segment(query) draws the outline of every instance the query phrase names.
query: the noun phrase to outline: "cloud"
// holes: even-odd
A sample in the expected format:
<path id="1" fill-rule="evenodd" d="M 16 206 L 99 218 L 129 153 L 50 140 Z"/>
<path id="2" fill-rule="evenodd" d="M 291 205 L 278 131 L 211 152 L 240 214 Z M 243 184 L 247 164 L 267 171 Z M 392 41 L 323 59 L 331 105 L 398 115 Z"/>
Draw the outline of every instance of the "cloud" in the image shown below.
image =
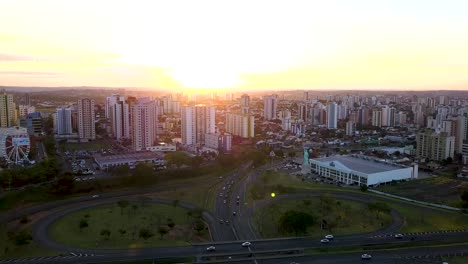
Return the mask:
<path id="1" fill-rule="evenodd" d="M 43 72 L 25 71 L 0 71 L 0 75 L 25 75 L 29 76 L 46 77 L 58 77 L 62 76 L 62 74 L 53 72 Z"/>
<path id="2" fill-rule="evenodd" d="M 22 55 L 10 54 L 5 54 L 0 53 L 0 61 L 35 61 L 39 59 L 29 56 Z"/>

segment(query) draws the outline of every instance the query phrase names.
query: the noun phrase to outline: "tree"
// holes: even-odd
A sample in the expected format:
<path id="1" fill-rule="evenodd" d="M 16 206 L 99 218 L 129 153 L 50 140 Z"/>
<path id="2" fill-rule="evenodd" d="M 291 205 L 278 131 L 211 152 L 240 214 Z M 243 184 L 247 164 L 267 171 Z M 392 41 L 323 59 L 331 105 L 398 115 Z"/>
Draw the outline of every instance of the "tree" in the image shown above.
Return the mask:
<path id="1" fill-rule="evenodd" d="M 468 203 L 468 189 L 464 190 L 462 194 L 461 193 L 460 197 L 462 200 L 463 201 L 466 203 Z"/>
<path id="2" fill-rule="evenodd" d="M 129 204 L 129 202 L 125 200 L 121 200 L 117 202 L 117 205 L 120 207 L 121 211 L 121 215 L 123 215 L 123 211 Z"/>
<path id="3" fill-rule="evenodd" d="M 13 236 L 14 241 L 15 245 L 19 246 L 29 244 L 29 240 L 30 242 L 32 240 L 32 236 L 29 232 L 25 231 L 22 231 L 17 234 Z"/>
<path id="4" fill-rule="evenodd" d="M 81 219 L 79 223 L 79 227 L 80 231 L 80 233 L 82 229 L 88 227 L 89 225 L 87 221 L 88 220 L 82 219 Z"/>
<path id="5" fill-rule="evenodd" d="M 105 237 L 106 240 L 108 240 L 111 234 L 111 231 L 108 229 L 102 229 L 100 233 L 101 236 Z"/>
<path id="6" fill-rule="evenodd" d="M 170 229 L 173 229 L 175 225 L 175 223 L 172 218 L 168 218 L 167 220 L 167 224 Z"/>
<path id="7" fill-rule="evenodd" d="M 51 186 L 51 192 L 57 195 L 66 195 L 72 193 L 72 190 L 74 187 L 75 182 L 73 178 L 69 174 L 65 174 L 63 178 L 61 178 Z"/>
<path id="8" fill-rule="evenodd" d="M 169 166 L 175 165 L 178 169 L 179 168 L 183 165 L 185 165 L 189 163 L 190 162 L 190 158 L 189 157 L 186 153 L 178 151 L 174 152 L 166 153 L 165 158 Z"/>
<path id="9" fill-rule="evenodd" d="M 202 222 L 199 218 L 195 223 L 195 227 L 193 228 L 198 232 L 196 233 L 201 234 L 201 233 L 205 228 L 205 224 L 204 226 L 203 220 Z"/>
<path id="10" fill-rule="evenodd" d="M 126 230 L 124 229 L 119 229 L 118 232 L 121 233 L 119 234 L 123 236 L 126 232 Z"/>
<path id="11" fill-rule="evenodd" d="M 292 151 L 290 151 L 289 153 L 288 151 L 288 155 L 291 159 L 292 158 L 296 157 L 296 152 Z"/>
<path id="12" fill-rule="evenodd" d="M 168 233 L 168 230 L 164 227 L 160 226 L 162 227 L 159 227 L 158 232 L 160 234 L 160 238 L 162 239 L 164 235 Z"/>
<path id="13" fill-rule="evenodd" d="M 143 228 L 141 229 L 140 229 L 139 233 L 139 237 L 144 239 L 145 240 L 146 240 L 154 236 L 154 235 L 149 229 Z"/>
<path id="14" fill-rule="evenodd" d="M 180 200 L 176 199 L 177 200 L 173 200 L 172 204 L 175 208 L 176 207 L 180 204 Z"/>
<path id="15" fill-rule="evenodd" d="M 368 186 L 366 185 L 362 185 L 361 184 L 360 189 L 362 192 L 367 192 L 368 190 Z"/>
<path id="16" fill-rule="evenodd" d="M 307 232 L 308 227 L 313 225 L 314 221 L 314 217 L 310 214 L 303 212 L 291 210 L 285 212 L 280 219 L 279 226 L 280 230 L 285 233 L 295 233 L 297 236 L 299 233 L 304 234 Z"/>
<path id="17" fill-rule="evenodd" d="M 192 168 L 194 168 L 195 169 L 200 167 L 200 166 L 203 162 L 203 157 L 199 156 L 196 156 L 191 158 L 191 164 Z"/>
<path id="18" fill-rule="evenodd" d="M 150 165 L 142 163 L 136 165 L 134 170 L 133 171 L 133 177 L 143 178 L 148 177 L 152 177 L 154 172 L 152 167 Z"/>

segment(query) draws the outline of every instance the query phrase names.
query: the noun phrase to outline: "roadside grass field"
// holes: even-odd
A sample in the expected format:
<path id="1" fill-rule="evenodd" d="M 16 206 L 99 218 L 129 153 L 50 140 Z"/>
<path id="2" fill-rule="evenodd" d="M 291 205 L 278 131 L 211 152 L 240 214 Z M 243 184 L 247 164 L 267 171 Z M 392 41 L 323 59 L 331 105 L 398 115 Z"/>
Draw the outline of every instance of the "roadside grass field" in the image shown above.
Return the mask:
<path id="1" fill-rule="evenodd" d="M 3 227 L 0 231 L 0 260 L 2 259 L 30 257 L 43 256 L 55 256 L 59 253 L 40 246 L 33 241 L 29 241 L 29 243 L 24 245 L 17 245 L 15 242 L 8 238 L 7 232 Z M 27 232 L 30 232 L 30 229 L 26 229 Z"/>
<path id="2" fill-rule="evenodd" d="M 371 193 L 366 193 L 366 195 L 377 197 L 384 200 L 390 207 L 398 211 L 404 218 L 404 223 L 401 232 L 407 233 L 444 230 L 453 230 L 468 229 L 468 214 L 430 207 L 404 201 Z M 327 190 L 348 193 L 355 193 L 364 194 L 360 191 L 355 189 L 346 188 L 330 185 L 311 183 L 307 181 L 303 182 L 296 177 L 282 172 L 268 171 L 258 177 L 260 177 L 257 184 L 253 184 L 249 189 L 247 193 L 247 200 L 250 205 L 255 201 L 262 200 L 269 197 L 272 191 L 277 194 L 284 194 L 318 190 Z M 451 182 L 456 180 L 444 177 L 437 177 L 439 182 Z M 414 190 L 407 190 L 404 194 L 408 194 Z M 424 186 L 420 188 L 424 191 Z M 254 216 L 258 217 L 258 213 Z"/>
<path id="3" fill-rule="evenodd" d="M 321 209 L 321 205 L 320 198 L 309 198 L 301 200 L 284 200 L 270 204 L 263 208 L 256 211 L 253 218 L 253 222 L 257 230 L 263 238 L 270 238 L 295 235 L 281 232 L 280 227 L 280 219 L 285 212 L 291 210 L 306 212 L 312 215 L 314 219 L 314 224 L 307 229 L 307 234 L 298 234 L 316 237 L 322 237 L 329 233 L 336 235 L 345 235 L 371 232 L 391 224 L 391 217 L 389 213 L 374 213 L 369 211 L 367 205 L 362 203 L 337 199 L 331 197 L 333 202 L 325 208 Z M 325 219 L 330 227 L 333 223 L 333 227 L 326 230 L 321 230 L 321 219 Z"/>
<path id="4" fill-rule="evenodd" d="M 188 245 L 192 242 L 204 242 L 210 240 L 208 228 L 206 228 L 199 233 L 194 230 L 193 220 L 186 209 L 180 207 L 147 203 L 129 202 L 128 206 L 123 208 L 118 206 L 117 203 L 84 209 L 67 215 L 60 219 L 50 227 L 49 232 L 52 238 L 58 242 L 64 244 L 84 248 L 110 249 L 125 248 L 136 248 L 162 246 L 175 246 Z M 150 232 L 150 236 L 144 239 L 141 234 L 143 228 Z M 88 226 L 80 228 L 80 221 L 87 221 Z M 160 227 L 168 230 L 167 234 L 159 234 Z M 171 228 L 168 224 L 170 222 L 169 217 L 175 225 Z M 110 232 L 102 232 L 106 230 Z"/>
<path id="5" fill-rule="evenodd" d="M 384 185 L 377 188 L 377 190 L 392 194 L 401 196 L 417 200 L 434 203 L 447 205 L 457 207 L 461 206 L 461 200 L 460 196 L 464 190 L 468 190 L 468 181 L 442 176 L 397 183 L 393 185 Z"/>

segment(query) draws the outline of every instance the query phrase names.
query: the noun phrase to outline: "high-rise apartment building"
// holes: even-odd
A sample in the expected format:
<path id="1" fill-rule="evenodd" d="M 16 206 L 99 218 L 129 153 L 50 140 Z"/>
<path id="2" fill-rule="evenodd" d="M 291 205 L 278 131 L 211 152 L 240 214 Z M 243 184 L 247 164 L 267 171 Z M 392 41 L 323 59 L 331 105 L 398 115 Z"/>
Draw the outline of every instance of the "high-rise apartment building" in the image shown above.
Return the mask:
<path id="1" fill-rule="evenodd" d="M 247 94 L 243 94 L 240 99 L 240 103 L 241 113 L 244 114 L 249 114 L 250 102 L 250 98 Z"/>
<path id="2" fill-rule="evenodd" d="M 145 150 L 149 147 L 153 146 L 157 138 L 158 114 L 159 105 L 156 101 L 150 100 L 147 98 L 140 100 L 133 105 L 133 122 L 132 126 L 133 132 L 132 134 L 133 138 L 132 144 L 135 151 L 140 151 Z"/>
<path id="3" fill-rule="evenodd" d="M 55 120 L 54 119 L 55 129 L 55 133 L 58 135 L 67 135 L 72 134 L 72 109 L 70 108 L 57 108 L 54 116 Z"/>
<path id="4" fill-rule="evenodd" d="M 124 101 L 118 101 L 110 107 L 111 114 L 110 112 L 110 117 L 112 128 L 113 136 L 118 140 L 126 139 L 130 138 L 130 128 L 129 117 L 130 119 L 129 110 L 129 105 Z"/>
<path id="5" fill-rule="evenodd" d="M 96 140 L 95 125 L 94 100 L 86 98 L 78 100 L 78 130 L 79 138 L 83 140 Z"/>
<path id="6" fill-rule="evenodd" d="M 350 121 L 346 122 L 346 135 L 349 136 L 354 136 L 356 131 L 356 123 L 353 121 Z"/>
<path id="7" fill-rule="evenodd" d="M 0 94 L 0 127 L 10 127 L 16 125 L 16 110 L 15 112 L 16 107 L 14 102 L 13 100 L 13 96 L 12 94 L 8 94 L 3 90 Z"/>
<path id="8" fill-rule="evenodd" d="M 194 106 L 183 106 L 181 113 L 181 119 L 182 143 L 185 145 L 205 145 L 205 134 L 210 133 L 215 133 L 215 108 L 211 106 L 199 105 Z"/>
<path id="9" fill-rule="evenodd" d="M 106 98 L 105 105 L 105 117 L 110 119 L 111 117 L 112 110 L 111 109 L 113 105 L 120 101 L 125 101 L 125 97 L 118 94 L 112 94 L 112 95 Z"/>
<path id="10" fill-rule="evenodd" d="M 372 126 L 378 127 L 382 127 L 382 109 L 373 109 L 372 114 Z"/>
<path id="11" fill-rule="evenodd" d="M 277 104 L 278 99 L 277 95 L 269 95 L 271 96 L 267 96 L 263 97 L 264 105 L 264 119 L 267 120 L 272 120 L 278 118 L 276 117 L 277 113 Z"/>
<path id="12" fill-rule="evenodd" d="M 336 103 L 334 102 L 329 102 L 327 105 L 326 111 L 327 115 L 327 120 L 326 118 L 327 123 L 326 124 L 328 129 L 337 129 L 338 111 L 338 107 Z"/>
<path id="13" fill-rule="evenodd" d="M 382 126 L 385 127 L 393 127 L 395 124 L 395 114 L 396 108 L 386 106 L 382 108 Z"/>
<path id="14" fill-rule="evenodd" d="M 454 157 L 455 137 L 449 135 L 445 132 L 439 132 L 432 129 L 426 129 L 418 132 L 416 139 L 417 145 L 416 156 L 420 158 L 426 158 L 431 160 L 440 161 L 448 158 L 449 157 Z"/>
<path id="15" fill-rule="evenodd" d="M 226 132 L 233 134 L 231 135 L 239 136 L 243 138 L 253 138 L 254 136 L 254 124 L 255 120 L 254 116 L 246 114 L 227 113 L 226 116 L 226 121 L 225 126 L 226 128 Z"/>
<path id="16" fill-rule="evenodd" d="M 26 105 L 18 105 L 18 114 L 20 118 L 25 118 L 27 115 L 35 112 L 35 108 L 34 106 Z"/>
<path id="17" fill-rule="evenodd" d="M 307 104 L 301 103 L 302 104 L 298 104 L 298 118 L 303 121 L 307 123 L 308 121 L 309 123 L 309 108 Z"/>

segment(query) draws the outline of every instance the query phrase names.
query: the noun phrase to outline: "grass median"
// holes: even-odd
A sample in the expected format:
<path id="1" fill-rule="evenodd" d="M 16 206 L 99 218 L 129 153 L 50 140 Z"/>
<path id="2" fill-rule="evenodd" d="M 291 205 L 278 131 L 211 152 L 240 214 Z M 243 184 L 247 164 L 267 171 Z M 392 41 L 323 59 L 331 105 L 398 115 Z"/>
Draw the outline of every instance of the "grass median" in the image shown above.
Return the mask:
<path id="1" fill-rule="evenodd" d="M 188 245 L 193 242 L 205 242 L 210 240 L 208 229 L 197 213 L 177 206 L 162 205 L 145 202 L 130 202 L 122 201 L 113 204 L 84 209 L 65 216 L 52 225 L 49 231 L 52 239 L 62 244 L 84 248 L 98 248 L 102 249 L 133 248 Z"/>

